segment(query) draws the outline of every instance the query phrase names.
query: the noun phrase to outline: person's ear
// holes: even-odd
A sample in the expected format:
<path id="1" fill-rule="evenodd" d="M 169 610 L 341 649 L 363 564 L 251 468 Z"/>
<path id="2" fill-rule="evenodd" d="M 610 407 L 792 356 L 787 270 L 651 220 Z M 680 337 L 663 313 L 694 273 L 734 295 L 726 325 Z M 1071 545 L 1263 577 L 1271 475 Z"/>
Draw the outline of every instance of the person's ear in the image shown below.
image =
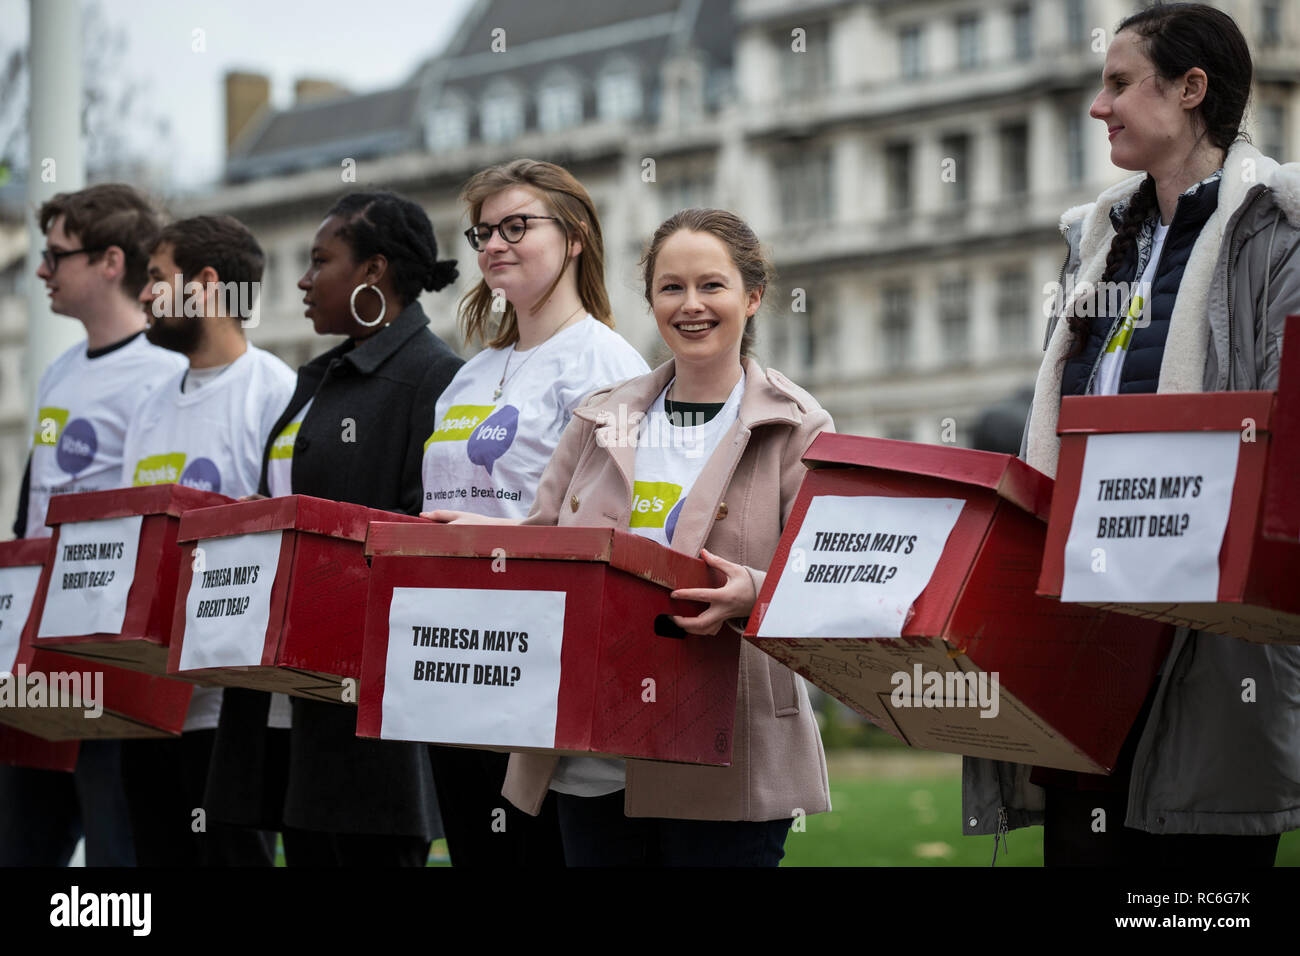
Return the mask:
<path id="1" fill-rule="evenodd" d="M 1189 110 L 1197 108 L 1202 103 L 1208 88 L 1208 77 L 1202 68 L 1196 67 L 1188 71 L 1183 77 L 1180 88 L 1180 107 Z"/>
<path id="2" fill-rule="evenodd" d="M 215 285 L 219 280 L 218 274 L 212 266 L 206 266 L 186 283 L 186 296 L 190 295 L 190 290 L 197 286 L 199 294 L 203 296 L 203 300 L 205 304 L 205 314 L 210 315 L 215 314 L 215 310 L 221 303 L 221 297 L 218 292 Z M 208 295 L 209 290 L 213 295 Z"/>
<path id="3" fill-rule="evenodd" d="M 747 318 L 752 318 L 761 306 L 762 297 L 765 290 L 763 286 L 759 286 L 746 292 L 746 314 Z"/>
<path id="4" fill-rule="evenodd" d="M 125 254 L 121 247 L 112 245 L 105 249 L 101 255 L 100 264 L 101 270 L 105 277 L 114 281 L 120 281 L 126 270 Z"/>
<path id="5" fill-rule="evenodd" d="M 574 260 L 583 250 L 583 239 L 586 234 L 586 223 L 579 223 L 577 233 L 569 238 L 569 258 Z"/>
<path id="6" fill-rule="evenodd" d="M 377 285 L 381 283 L 387 272 L 388 260 L 381 254 L 375 254 L 366 261 L 364 277 L 365 284 Z"/>

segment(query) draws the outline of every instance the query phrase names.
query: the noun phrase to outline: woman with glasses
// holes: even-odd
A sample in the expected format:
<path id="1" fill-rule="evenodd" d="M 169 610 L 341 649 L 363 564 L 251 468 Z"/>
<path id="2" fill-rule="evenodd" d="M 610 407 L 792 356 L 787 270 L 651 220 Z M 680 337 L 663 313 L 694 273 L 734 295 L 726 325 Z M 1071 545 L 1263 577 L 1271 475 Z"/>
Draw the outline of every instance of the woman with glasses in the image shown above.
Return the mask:
<path id="1" fill-rule="evenodd" d="M 461 302 L 460 315 L 466 339 L 488 344 L 462 367 L 437 402 L 436 416 L 423 461 L 424 516 L 433 520 L 515 523 L 529 513 L 538 482 L 575 408 L 590 391 L 649 371 L 642 357 L 615 331 L 604 283 L 604 254 L 601 227 L 588 192 L 569 172 L 551 163 L 522 159 L 475 174 L 461 191 L 473 224 L 465 233 L 478 258 L 482 280 Z M 430 748 L 441 811 L 453 865 L 542 866 L 563 864 L 558 828 L 551 805 L 536 819 L 510 808 L 501 795 L 508 756 L 487 751 L 435 746 Z M 497 807 L 508 813 L 504 833 L 493 827 Z"/>

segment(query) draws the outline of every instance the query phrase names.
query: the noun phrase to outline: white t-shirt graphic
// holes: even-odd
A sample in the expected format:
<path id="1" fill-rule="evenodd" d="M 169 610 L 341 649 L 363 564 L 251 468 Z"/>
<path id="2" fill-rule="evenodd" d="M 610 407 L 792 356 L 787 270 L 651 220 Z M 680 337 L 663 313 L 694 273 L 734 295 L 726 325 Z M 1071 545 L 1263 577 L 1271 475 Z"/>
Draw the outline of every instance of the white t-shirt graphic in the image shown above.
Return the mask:
<path id="1" fill-rule="evenodd" d="M 70 348 L 48 365 L 38 384 L 27 507 L 25 537 L 48 537 L 52 531 L 44 524 L 51 495 L 115 488 L 131 483 L 123 478 L 123 449 L 128 427 L 147 395 L 187 367 L 185 357 L 150 344 L 142 333 L 127 344 L 92 359 L 84 342 Z"/>
<path id="2" fill-rule="evenodd" d="M 142 404 L 128 430 L 124 450 L 123 484 L 134 486 L 176 483 L 237 498 L 257 492 L 262 455 L 269 432 L 291 398 L 297 375 L 276 356 L 250 345 L 245 353 L 211 379 L 200 370 L 198 387 L 182 392 L 182 383 L 194 375 L 187 369 L 152 392 Z M 214 729 L 219 722 L 222 688 L 195 687 L 183 731 Z"/>
<path id="3" fill-rule="evenodd" d="M 267 463 L 268 490 L 271 498 L 288 496 L 292 494 L 291 474 L 294 448 L 298 432 L 309 411 L 315 398 L 309 400 L 278 434 L 271 449 Z"/>
<path id="4" fill-rule="evenodd" d="M 1150 309 L 1151 291 L 1163 246 L 1170 227 L 1157 223 L 1148 260 L 1137 288 L 1132 296 L 1126 317 L 1106 344 L 1093 384 L 1092 395 L 1116 395 L 1118 391 L 1122 369 L 1130 346 L 1136 322 L 1145 316 L 1148 324 L 1151 318 Z"/>
<path id="5" fill-rule="evenodd" d="M 641 355 L 617 333 L 589 316 L 530 350 L 486 349 L 464 364 L 437 401 L 434 428 L 424 447 L 422 510 L 455 509 L 494 517 L 523 518 L 529 513 L 540 477 L 574 411 L 588 392 L 643 374 L 649 370 Z"/>

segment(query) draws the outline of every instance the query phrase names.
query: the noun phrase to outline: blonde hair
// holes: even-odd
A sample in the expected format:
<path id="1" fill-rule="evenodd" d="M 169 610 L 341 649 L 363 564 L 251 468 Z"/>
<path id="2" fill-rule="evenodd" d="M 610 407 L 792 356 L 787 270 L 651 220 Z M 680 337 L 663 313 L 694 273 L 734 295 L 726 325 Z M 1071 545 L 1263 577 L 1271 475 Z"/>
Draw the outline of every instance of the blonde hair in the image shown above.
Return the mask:
<path id="1" fill-rule="evenodd" d="M 577 258 L 576 289 L 582 305 L 594 318 L 612 328 L 614 323 L 604 282 L 604 256 L 602 232 L 592 199 L 580 182 L 562 167 L 548 162 L 518 158 L 509 163 L 488 168 L 474 175 L 462 188 L 460 198 L 468 206 L 471 223 L 478 222 L 483 204 L 490 197 L 511 187 L 522 187 L 537 194 L 557 218 L 566 238 L 566 263 L 533 309 L 544 306 L 561 281 L 575 237 L 581 237 L 582 251 Z M 459 307 L 459 318 L 466 341 L 485 342 L 490 348 L 502 348 L 515 344 L 519 338 L 516 309 L 509 301 L 499 320 L 493 312 L 493 292 L 485 279 L 462 297 Z"/>

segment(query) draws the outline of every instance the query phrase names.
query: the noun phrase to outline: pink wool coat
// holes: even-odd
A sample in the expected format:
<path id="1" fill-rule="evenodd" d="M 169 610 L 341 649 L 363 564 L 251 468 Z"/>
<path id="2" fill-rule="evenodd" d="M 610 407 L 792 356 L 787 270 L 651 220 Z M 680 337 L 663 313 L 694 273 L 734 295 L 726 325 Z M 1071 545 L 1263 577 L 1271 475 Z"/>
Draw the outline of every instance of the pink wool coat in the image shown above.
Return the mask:
<path id="1" fill-rule="evenodd" d="M 803 679 L 747 643 L 742 641 L 732 765 L 724 768 L 628 760 L 624 810 L 629 817 L 764 821 L 830 810 L 825 756 Z M 745 387 L 736 424 L 722 437 L 687 498 L 674 533 L 672 548 L 696 556 L 702 548 L 748 568 L 758 593 L 804 474 L 802 455 L 818 432 L 834 429 L 830 416 L 809 394 L 772 369 L 766 373 L 750 359 L 744 359 Z M 527 524 L 628 528 L 636 451 L 628 433 L 675 374 L 672 360 L 648 374 L 591 394 L 576 412 L 543 476 Z M 534 754 L 512 754 L 502 794 L 518 808 L 536 815 L 546 795 L 558 758 Z"/>

